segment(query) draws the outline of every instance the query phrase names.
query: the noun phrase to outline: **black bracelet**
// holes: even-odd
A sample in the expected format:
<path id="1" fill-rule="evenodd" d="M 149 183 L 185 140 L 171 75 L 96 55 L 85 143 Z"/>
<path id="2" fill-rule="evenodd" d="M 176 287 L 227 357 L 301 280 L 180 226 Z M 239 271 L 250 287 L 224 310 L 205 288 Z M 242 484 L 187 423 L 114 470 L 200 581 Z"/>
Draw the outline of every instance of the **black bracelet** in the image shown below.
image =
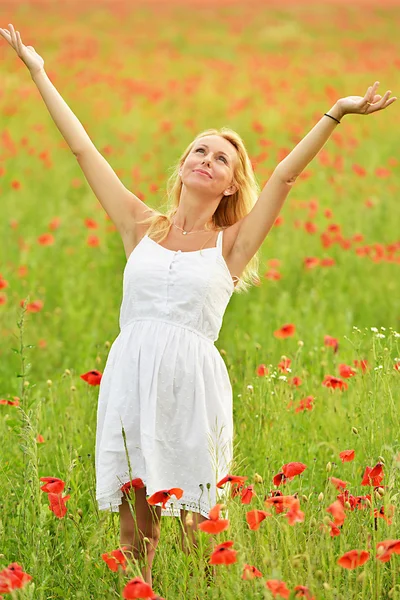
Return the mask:
<path id="1" fill-rule="evenodd" d="M 324 115 L 329 117 L 334 120 L 338 123 L 340 124 L 341 122 L 334 117 L 326 113 L 324 113 Z"/>

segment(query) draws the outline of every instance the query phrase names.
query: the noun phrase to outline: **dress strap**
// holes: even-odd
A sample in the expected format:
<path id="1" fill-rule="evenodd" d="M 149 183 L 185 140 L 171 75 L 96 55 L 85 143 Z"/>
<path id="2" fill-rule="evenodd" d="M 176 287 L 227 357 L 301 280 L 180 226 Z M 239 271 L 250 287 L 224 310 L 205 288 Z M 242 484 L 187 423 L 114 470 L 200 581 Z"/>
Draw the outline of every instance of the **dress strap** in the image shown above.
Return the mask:
<path id="1" fill-rule="evenodd" d="M 223 237 L 222 239 L 223 230 L 222 230 L 218 233 L 217 240 L 217 247 L 220 255 L 221 254 L 222 256 L 223 246 Z"/>

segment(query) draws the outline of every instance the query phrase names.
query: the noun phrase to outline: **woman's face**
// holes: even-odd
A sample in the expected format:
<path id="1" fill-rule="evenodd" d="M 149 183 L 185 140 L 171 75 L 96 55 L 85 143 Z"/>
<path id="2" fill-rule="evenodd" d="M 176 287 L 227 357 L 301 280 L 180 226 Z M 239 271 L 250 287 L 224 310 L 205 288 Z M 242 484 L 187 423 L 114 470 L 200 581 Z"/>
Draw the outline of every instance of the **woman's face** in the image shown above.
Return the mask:
<path id="1" fill-rule="evenodd" d="M 213 195 L 217 195 L 226 193 L 226 195 L 232 194 L 237 189 L 233 184 L 234 171 L 237 159 L 237 154 L 235 148 L 229 141 L 222 137 L 217 135 L 211 135 L 202 137 L 196 140 L 181 169 L 181 178 L 186 187 L 201 187 L 208 191 Z M 208 174 L 203 174 L 197 170 L 205 171 Z"/>

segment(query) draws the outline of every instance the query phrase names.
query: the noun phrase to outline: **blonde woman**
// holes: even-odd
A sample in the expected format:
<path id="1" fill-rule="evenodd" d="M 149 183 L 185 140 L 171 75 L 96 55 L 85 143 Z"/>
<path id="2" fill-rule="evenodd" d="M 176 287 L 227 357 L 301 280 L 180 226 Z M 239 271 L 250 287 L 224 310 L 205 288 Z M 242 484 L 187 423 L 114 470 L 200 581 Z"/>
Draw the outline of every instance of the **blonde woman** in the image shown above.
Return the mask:
<path id="1" fill-rule="evenodd" d="M 165 214 L 149 208 L 123 185 L 46 75 L 43 60 L 32 46 L 24 46 L 19 33 L 10 23 L 9 30 L 1 29 L 1 34 L 27 66 L 54 121 L 73 152 L 93 191 L 120 233 L 127 260 L 123 276 L 123 296 L 120 315 L 120 332 L 110 350 L 100 386 L 97 422 L 96 453 L 97 500 L 100 508 L 120 512 L 120 541 L 136 559 L 144 559 L 143 576 L 150 585 L 153 559 L 160 536 L 161 516 L 179 516 L 182 524 L 182 549 L 186 552 L 194 541 L 193 534 L 217 501 L 217 482 L 231 473 L 233 429 L 231 385 L 225 364 L 215 345 L 226 309 L 234 291 L 244 291 L 257 281 L 258 250 L 268 234 L 297 178 L 324 145 L 345 114 L 369 115 L 390 106 L 397 99 L 376 94 L 379 81 L 368 88 L 364 96 L 351 96 L 339 99 L 286 158 L 279 163 L 260 194 L 245 145 L 237 133 L 225 127 L 202 132 L 185 148 L 168 183 L 169 208 Z M 127 486 L 131 491 L 132 503 L 128 501 Z"/>

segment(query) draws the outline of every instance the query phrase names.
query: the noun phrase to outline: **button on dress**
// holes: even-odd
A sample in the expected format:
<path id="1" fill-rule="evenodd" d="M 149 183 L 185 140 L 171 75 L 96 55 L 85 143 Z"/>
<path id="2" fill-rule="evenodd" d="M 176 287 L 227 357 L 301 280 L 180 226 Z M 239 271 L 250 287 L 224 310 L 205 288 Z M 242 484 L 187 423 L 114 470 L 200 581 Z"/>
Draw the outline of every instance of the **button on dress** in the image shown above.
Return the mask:
<path id="1" fill-rule="evenodd" d="M 233 280 L 222 253 L 222 229 L 215 247 L 194 251 L 175 251 L 167 249 L 145 235 L 130 254 L 123 273 L 123 294 L 119 320 L 120 332 L 111 346 L 100 383 L 98 401 L 95 462 L 96 474 L 96 498 L 100 510 L 118 511 L 122 500 L 121 485 L 139 477 L 145 484 L 147 497 L 158 491 L 178 487 L 184 491 L 179 501 L 173 494 L 161 511 L 162 516 L 180 516 L 181 509 L 197 512 L 206 517 L 215 503 L 226 501 L 225 490 L 216 487 L 217 482 L 231 472 L 231 462 L 233 458 L 233 420 L 232 389 L 226 365 L 215 345 L 222 325 L 223 316 L 234 290 Z M 130 469 L 126 453 L 122 428 L 124 429 Z"/>

